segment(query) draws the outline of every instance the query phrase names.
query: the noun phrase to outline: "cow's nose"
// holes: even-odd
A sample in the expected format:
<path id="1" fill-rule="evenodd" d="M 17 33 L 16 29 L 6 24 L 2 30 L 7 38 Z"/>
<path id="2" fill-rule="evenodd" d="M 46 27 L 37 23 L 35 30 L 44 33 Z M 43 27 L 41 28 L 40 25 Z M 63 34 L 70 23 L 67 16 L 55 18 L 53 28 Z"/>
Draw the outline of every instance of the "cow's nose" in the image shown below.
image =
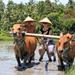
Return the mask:
<path id="1" fill-rule="evenodd" d="M 60 56 L 62 56 L 63 50 L 61 50 L 58 52 Z"/>
<path id="2" fill-rule="evenodd" d="M 19 27 L 18 30 L 21 30 Z"/>
<path id="3" fill-rule="evenodd" d="M 58 49 L 59 53 L 62 53 L 63 51 L 63 49 Z"/>

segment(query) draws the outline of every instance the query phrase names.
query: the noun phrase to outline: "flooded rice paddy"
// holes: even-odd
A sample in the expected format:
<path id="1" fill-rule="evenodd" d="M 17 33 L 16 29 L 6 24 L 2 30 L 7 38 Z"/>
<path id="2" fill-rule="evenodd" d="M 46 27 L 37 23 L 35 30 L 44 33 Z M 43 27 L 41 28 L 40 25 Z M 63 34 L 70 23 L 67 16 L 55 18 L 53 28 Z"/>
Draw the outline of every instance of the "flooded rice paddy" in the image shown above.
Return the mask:
<path id="1" fill-rule="evenodd" d="M 48 71 L 45 70 L 45 66 L 46 62 L 48 59 L 46 53 L 45 54 L 42 62 L 41 63 L 30 68 L 28 68 L 23 71 L 17 71 L 15 68 L 15 67 L 17 64 L 15 57 L 14 51 L 13 48 L 13 42 L 9 41 L 11 42 L 6 42 L 0 41 L 0 75 L 64 75 L 64 72 L 60 71 L 59 72 L 57 68 L 58 62 L 57 61 L 55 62 L 50 63 L 49 61 L 48 67 Z M 37 47 L 35 54 L 35 62 L 38 62 L 39 57 L 38 48 L 40 47 Z"/>

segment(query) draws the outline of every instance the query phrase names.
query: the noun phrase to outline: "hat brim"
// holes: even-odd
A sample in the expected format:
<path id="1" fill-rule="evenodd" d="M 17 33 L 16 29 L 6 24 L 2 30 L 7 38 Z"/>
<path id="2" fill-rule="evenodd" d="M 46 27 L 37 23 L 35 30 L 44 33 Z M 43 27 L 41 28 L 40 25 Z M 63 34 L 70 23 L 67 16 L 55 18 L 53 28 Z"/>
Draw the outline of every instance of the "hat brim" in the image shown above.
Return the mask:
<path id="1" fill-rule="evenodd" d="M 23 22 L 31 22 L 29 21 L 33 22 L 35 21 L 35 20 L 28 16 Z"/>
<path id="2" fill-rule="evenodd" d="M 41 24 L 46 23 L 44 24 L 52 25 L 52 23 L 44 22 L 40 22 Z"/>
<path id="3" fill-rule="evenodd" d="M 39 21 L 41 23 L 47 23 L 52 25 L 52 23 L 47 17 Z"/>

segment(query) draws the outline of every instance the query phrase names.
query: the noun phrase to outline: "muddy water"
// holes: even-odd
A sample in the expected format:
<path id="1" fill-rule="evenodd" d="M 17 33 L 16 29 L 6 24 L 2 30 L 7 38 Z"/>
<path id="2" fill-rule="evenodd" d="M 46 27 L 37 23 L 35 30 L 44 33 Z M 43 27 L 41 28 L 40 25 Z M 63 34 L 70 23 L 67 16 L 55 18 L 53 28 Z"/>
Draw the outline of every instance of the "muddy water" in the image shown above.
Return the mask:
<path id="1" fill-rule="evenodd" d="M 48 71 L 45 70 L 45 66 L 46 62 L 48 59 L 46 55 L 46 52 L 45 54 L 42 62 L 38 65 L 36 65 L 30 68 L 25 69 L 27 70 L 21 71 L 17 71 L 15 68 L 15 67 L 17 64 L 16 60 L 15 59 L 13 48 L 13 43 L 11 42 L 6 42 L 0 41 L 0 75 L 64 75 L 64 72 L 59 71 L 57 70 L 57 66 L 58 62 L 53 62 L 48 64 Z M 35 62 L 38 62 L 39 55 L 38 50 L 38 46 L 35 53 Z"/>

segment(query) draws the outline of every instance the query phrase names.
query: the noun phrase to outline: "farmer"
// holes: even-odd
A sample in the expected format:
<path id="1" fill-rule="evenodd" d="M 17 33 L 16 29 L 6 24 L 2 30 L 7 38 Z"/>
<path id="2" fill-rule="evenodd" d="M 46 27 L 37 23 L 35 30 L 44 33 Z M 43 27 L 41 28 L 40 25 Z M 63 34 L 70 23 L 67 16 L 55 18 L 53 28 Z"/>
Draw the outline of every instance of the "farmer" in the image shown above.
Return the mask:
<path id="1" fill-rule="evenodd" d="M 26 18 L 23 22 L 22 26 L 22 30 L 27 32 L 30 33 L 35 33 L 35 25 L 34 24 L 35 20 L 33 19 L 29 16 L 27 17 Z"/>
<path id="2" fill-rule="evenodd" d="M 32 36 L 25 36 L 25 41 L 26 47 L 29 53 L 30 57 L 30 62 L 33 58 L 34 60 L 34 54 L 36 53 L 34 53 L 37 45 L 37 41 L 36 37 Z M 27 17 L 26 18 L 23 22 L 22 26 L 22 30 L 28 33 L 35 33 L 35 20 L 33 19 L 29 16 Z"/>
<path id="3" fill-rule="evenodd" d="M 47 51 L 47 55 L 49 59 L 49 61 L 52 61 L 52 58 L 54 62 L 56 60 L 54 52 L 54 47 L 55 47 L 53 39 L 49 38 L 41 38 L 41 45 L 42 45 L 40 49 L 39 50 L 40 57 L 39 61 L 42 61 L 43 57 L 45 53 L 45 51 Z M 40 30 L 41 34 L 47 35 L 51 35 L 52 33 L 52 24 L 50 20 L 46 17 L 45 18 L 39 21 L 41 25 L 41 29 Z"/>

